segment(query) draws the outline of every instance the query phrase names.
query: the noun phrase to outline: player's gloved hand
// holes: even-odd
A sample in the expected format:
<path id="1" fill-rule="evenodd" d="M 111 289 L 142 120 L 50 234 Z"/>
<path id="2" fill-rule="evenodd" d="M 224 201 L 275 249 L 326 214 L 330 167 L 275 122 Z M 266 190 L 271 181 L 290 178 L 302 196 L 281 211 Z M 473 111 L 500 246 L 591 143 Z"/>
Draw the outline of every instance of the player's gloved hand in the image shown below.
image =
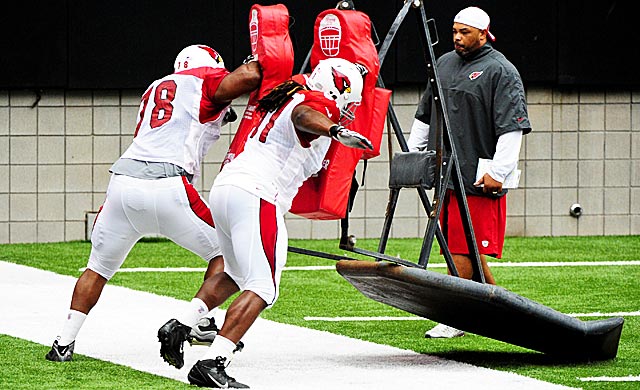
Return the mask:
<path id="1" fill-rule="evenodd" d="M 247 64 L 251 62 L 258 61 L 258 54 L 250 54 L 243 60 L 243 64 Z"/>
<path id="2" fill-rule="evenodd" d="M 231 122 L 233 122 L 237 120 L 237 114 L 233 108 L 231 107 L 230 107 L 228 112 L 226 113 L 225 114 L 223 118 L 222 125 L 223 126 Z"/>
<path id="3" fill-rule="evenodd" d="M 330 127 L 329 132 L 332 138 L 333 138 L 344 145 L 352 148 L 373 150 L 373 146 L 368 139 L 357 132 L 348 129 L 340 125 L 337 124 Z"/>
<path id="4" fill-rule="evenodd" d="M 369 72 L 365 65 L 363 65 L 358 63 L 354 63 L 354 64 L 359 71 L 362 77 L 366 76 Z"/>

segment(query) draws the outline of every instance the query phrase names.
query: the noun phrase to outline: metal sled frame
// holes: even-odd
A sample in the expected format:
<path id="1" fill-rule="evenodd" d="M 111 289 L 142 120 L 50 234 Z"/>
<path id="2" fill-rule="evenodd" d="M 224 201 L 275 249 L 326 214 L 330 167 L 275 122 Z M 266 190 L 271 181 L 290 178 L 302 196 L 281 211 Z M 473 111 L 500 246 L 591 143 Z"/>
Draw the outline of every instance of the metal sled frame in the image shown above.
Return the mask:
<path id="1" fill-rule="evenodd" d="M 442 91 L 437 73 L 434 54 L 426 16 L 422 1 L 417 7 L 414 1 L 406 1 L 393 23 L 379 51 L 379 59 L 381 68 L 388 50 L 400 26 L 411 8 L 415 10 L 428 73 L 428 79 L 432 89 L 436 111 L 436 175 L 433 204 L 429 201 L 426 188 L 418 186 L 417 191 L 429 218 L 417 264 L 412 262 L 389 256 L 384 254 L 389 236 L 395 210 L 400 192 L 400 188 L 391 188 L 385 218 L 377 252 L 368 251 L 355 247 L 355 240 L 348 233 L 348 214 L 343 220 L 340 248 L 364 255 L 400 264 L 426 269 L 434 236 L 436 236 L 451 275 L 458 276 L 452 257 L 438 223 L 442 207 L 441 199 L 447 187 L 447 183 L 452 179 L 470 255 L 472 259 L 473 279 L 481 283 L 485 282 L 467 202 L 454 144 L 450 141 L 449 124 L 445 101 L 441 99 Z M 402 151 L 407 152 L 408 148 L 398 120 L 391 103 L 388 110 L 388 117 Z M 445 146 L 450 156 L 448 165 L 443 165 L 443 153 Z M 383 79 L 379 76 L 378 85 L 384 87 Z"/>
<path id="2" fill-rule="evenodd" d="M 429 218 L 418 262 L 414 262 L 384 254 L 401 188 L 397 186 L 391 187 L 385 218 L 377 252 L 357 248 L 355 237 L 348 234 L 348 213 L 341 221 L 340 249 L 371 257 L 377 261 L 360 261 L 341 256 L 289 246 L 290 252 L 337 260 L 336 270 L 365 296 L 399 309 L 473 333 L 545 353 L 575 360 L 599 360 L 610 359 L 616 356 L 624 319 L 619 317 L 604 320 L 582 321 L 527 299 L 498 286 L 486 284 L 470 217 L 455 146 L 451 141 L 449 121 L 445 101 L 441 99 L 442 91 L 437 72 L 429 27 L 422 1 L 406 0 L 380 47 L 378 55 L 381 66 L 398 29 L 411 8 L 415 11 L 436 113 L 436 140 L 434 198 L 430 203 L 425 186 L 415 185 L 422 204 Z M 450 181 L 454 187 L 473 268 L 473 280 L 459 279 L 452 257 L 438 223 L 442 207 L 442 199 Z M 426 270 L 434 237 L 437 239 L 448 267 L 450 276 Z M 403 152 L 408 152 L 408 147 L 393 107 L 389 102 L 388 118 Z M 347 211 L 351 209 L 358 183 L 354 178 Z M 442 153 L 446 150 L 450 161 L 446 165 Z M 378 86 L 384 87 L 383 79 L 379 75 Z M 308 56 L 301 70 L 308 65 Z M 352 10 L 354 2 L 349 2 Z"/>

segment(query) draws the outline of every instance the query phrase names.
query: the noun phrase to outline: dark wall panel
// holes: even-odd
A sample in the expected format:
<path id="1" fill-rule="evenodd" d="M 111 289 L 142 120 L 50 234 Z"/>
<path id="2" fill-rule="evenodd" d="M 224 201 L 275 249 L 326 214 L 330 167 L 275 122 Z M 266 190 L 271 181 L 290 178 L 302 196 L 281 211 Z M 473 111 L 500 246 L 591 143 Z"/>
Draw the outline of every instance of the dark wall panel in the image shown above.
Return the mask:
<path id="1" fill-rule="evenodd" d="M 78 0 L 69 0 L 69 88 L 145 88 L 151 81 L 173 71 L 173 63 L 176 55 L 185 46 L 196 43 L 208 44 L 221 52 L 224 57 L 233 58 L 232 30 L 232 2 L 226 1 L 196 0 L 181 1 L 165 0 L 146 1 L 112 0 L 108 2 L 98 2 Z"/>
<path id="2" fill-rule="evenodd" d="M 152 80 L 171 72 L 175 56 L 186 44 L 201 43 L 211 45 L 221 53 L 229 68 L 235 68 L 249 52 L 248 15 L 252 0 L 162 0 L 148 1 L 114 0 L 102 3 L 82 0 L 52 0 L 44 2 L 15 2 L 0 14 L 1 49 L 0 64 L 0 88 L 47 88 L 94 89 L 145 88 Z M 425 1 L 427 17 L 434 18 L 440 41 L 434 48 L 436 57 L 452 49 L 451 26 L 454 15 L 465 6 L 474 5 L 484 8 L 492 18 L 491 30 L 498 37 L 494 45 L 516 65 L 526 83 L 542 83 L 554 85 L 640 86 L 634 65 L 640 56 L 635 44 L 635 25 L 627 19 L 634 14 L 633 2 L 605 0 L 584 6 L 584 2 L 576 0 L 503 1 L 487 0 Z M 412 10 L 403 23 L 383 65 L 382 76 L 388 86 L 426 82 L 423 52 L 417 30 L 416 12 Z M 294 72 L 299 70 L 313 41 L 313 24 L 319 12 L 336 6 L 337 0 L 264 0 L 263 5 L 284 3 L 292 16 L 290 28 L 296 57 Z M 355 0 L 356 7 L 370 16 L 380 44 L 403 4 L 403 0 L 368 1 Z"/>
<path id="3" fill-rule="evenodd" d="M 373 1 L 356 1 L 356 5 L 357 9 L 368 14 L 372 22 L 373 39 L 377 49 L 379 50 L 389 30 L 395 19 L 398 9 L 394 1 L 377 2 Z M 389 82 L 393 83 L 395 79 L 396 65 L 396 52 L 394 48 L 397 44 L 397 36 L 392 43 L 382 65 L 381 75 L 385 83 Z"/>
<path id="4" fill-rule="evenodd" d="M 66 0 L 51 0 L 44 2 L 13 2 L 5 7 L 0 14 L 0 57 L 0 88 L 55 88 L 67 86 L 67 17 Z"/>
<path id="5" fill-rule="evenodd" d="M 556 43 L 557 35 L 556 26 L 557 8 L 553 0 L 543 0 L 532 2 L 521 0 L 505 2 L 499 2 L 488 0 L 469 1 L 459 0 L 452 0 L 444 2 L 429 1 L 425 3 L 426 17 L 435 21 L 430 26 L 432 42 L 439 41 L 433 46 L 436 57 L 453 50 L 451 30 L 454 16 L 462 9 L 469 6 L 479 6 L 491 16 L 491 31 L 497 37 L 492 46 L 504 54 L 518 69 L 525 80 L 531 82 L 554 82 L 556 73 Z M 414 11 L 407 15 L 406 21 L 399 32 L 399 42 L 397 48 L 398 57 L 396 79 L 398 83 L 426 83 L 426 70 L 421 42 L 418 33 L 418 22 Z"/>
<path id="6" fill-rule="evenodd" d="M 640 78 L 637 74 L 637 62 L 640 58 L 637 27 L 632 15 L 636 14 L 636 3 L 610 0 L 590 3 L 586 8 L 582 1 L 572 0 L 560 1 L 559 23 L 562 33 L 558 35 L 559 47 L 558 83 L 562 85 L 589 85 L 636 86 L 640 85 Z"/>

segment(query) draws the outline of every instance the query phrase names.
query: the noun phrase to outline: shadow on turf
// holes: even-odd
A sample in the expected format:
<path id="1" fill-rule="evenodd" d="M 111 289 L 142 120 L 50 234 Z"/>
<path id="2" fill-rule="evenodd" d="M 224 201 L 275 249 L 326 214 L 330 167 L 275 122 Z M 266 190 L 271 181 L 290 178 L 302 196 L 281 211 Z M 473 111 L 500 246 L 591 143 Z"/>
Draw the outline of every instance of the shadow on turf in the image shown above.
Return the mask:
<path id="1" fill-rule="evenodd" d="M 568 365 L 573 366 L 583 364 L 595 363 L 587 360 L 583 360 L 559 357 L 535 352 L 514 352 L 482 351 L 451 351 L 434 353 L 432 355 L 456 361 L 483 366 L 490 365 L 495 368 L 502 367 L 517 367 L 534 365 L 541 366 L 561 366 Z"/>

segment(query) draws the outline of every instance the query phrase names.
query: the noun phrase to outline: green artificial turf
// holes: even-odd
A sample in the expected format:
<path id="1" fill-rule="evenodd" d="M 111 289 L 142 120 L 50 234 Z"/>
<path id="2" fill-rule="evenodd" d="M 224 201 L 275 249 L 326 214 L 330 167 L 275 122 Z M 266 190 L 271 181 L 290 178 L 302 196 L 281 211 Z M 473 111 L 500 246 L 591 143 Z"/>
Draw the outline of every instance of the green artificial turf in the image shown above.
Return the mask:
<path id="1" fill-rule="evenodd" d="M 484 337 L 471 334 L 455 339 L 425 339 L 423 335 L 434 323 L 428 320 L 339 322 L 307 321 L 305 317 L 368 316 L 387 316 L 406 317 L 410 314 L 366 298 L 333 270 L 317 271 L 284 271 L 282 278 L 280 299 L 274 307 L 262 313 L 263 318 L 325 331 L 501 370 L 509 371 L 547 381 L 588 390 L 640 388 L 639 382 L 583 382 L 577 379 L 583 377 L 640 375 L 640 317 L 626 317 L 617 357 L 610 361 L 582 363 L 562 361 L 540 353 Z M 499 285 L 522 296 L 565 313 L 616 312 L 631 312 L 640 310 L 640 266 L 605 266 L 589 265 L 573 267 L 494 267 L 493 272 Z M 77 355 L 76 364 L 62 367 L 45 361 L 43 357 L 49 347 L 0 335 L 0 356 L 16 364 L 0 366 L 1 388 L 182 388 L 185 384 Z M 503 260 L 490 260 L 498 262 L 561 262 L 617 260 L 640 260 L 640 238 L 636 236 L 572 237 L 506 238 Z M 78 277 L 86 263 L 91 244 L 83 241 L 69 243 L 0 245 L 0 259 Z M 118 273 L 109 283 L 189 301 L 199 287 L 203 276 L 200 272 L 144 272 L 140 273 Z M 136 245 L 123 267 L 187 267 L 204 268 L 206 263 L 191 253 L 166 240 L 146 239 Z M 418 239 L 393 239 L 388 242 L 386 253 L 414 261 L 418 258 L 422 242 Z M 290 240 L 290 246 L 367 259 L 339 249 L 335 240 Z M 290 253 L 287 266 L 320 265 L 334 265 L 333 260 Z M 358 240 L 358 247 L 376 251 L 377 240 Z M 435 244 L 431 254 L 430 263 L 443 263 Z M 434 268 L 435 272 L 446 272 L 445 268 Z"/>

